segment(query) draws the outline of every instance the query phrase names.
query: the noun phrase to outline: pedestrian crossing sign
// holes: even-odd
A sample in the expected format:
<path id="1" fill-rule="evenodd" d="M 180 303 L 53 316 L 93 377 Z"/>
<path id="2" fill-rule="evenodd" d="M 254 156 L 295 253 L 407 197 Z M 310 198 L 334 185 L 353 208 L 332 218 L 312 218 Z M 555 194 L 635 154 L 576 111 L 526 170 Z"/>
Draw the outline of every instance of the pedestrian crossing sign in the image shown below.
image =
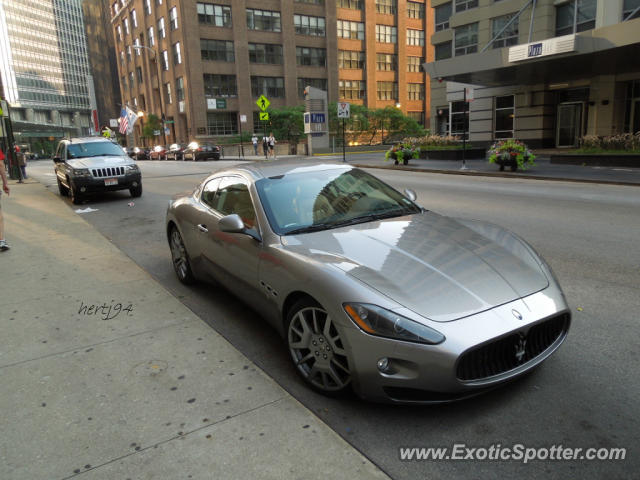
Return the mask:
<path id="1" fill-rule="evenodd" d="M 268 121 L 269 119 L 269 113 L 267 112 L 259 112 L 259 120 L 262 121 Z"/>

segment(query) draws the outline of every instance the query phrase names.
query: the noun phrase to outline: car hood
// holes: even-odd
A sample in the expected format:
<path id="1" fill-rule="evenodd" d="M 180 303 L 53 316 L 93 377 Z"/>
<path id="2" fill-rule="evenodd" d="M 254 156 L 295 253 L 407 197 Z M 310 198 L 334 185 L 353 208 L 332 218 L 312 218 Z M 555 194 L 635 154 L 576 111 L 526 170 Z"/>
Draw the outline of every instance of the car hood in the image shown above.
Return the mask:
<path id="1" fill-rule="evenodd" d="M 98 156 L 96 157 L 90 157 L 73 159 L 67 160 L 67 164 L 74 168 L 104 168 L 131 165 L 135 163 L 129 156 Z"/>
<path id="2" fill-rule="evenodd" d="M 547 287 L 548 280 L 542 270 L 537 255 L 515 235 L 499 227 L 479 222 L 461 222 L 429 212 L 307 234 L 282 237 L 284 248 L 321 262 L 331 264 L 403 306 L 431 320 L 443 322 L 459 319 L 532 294 Z"/>

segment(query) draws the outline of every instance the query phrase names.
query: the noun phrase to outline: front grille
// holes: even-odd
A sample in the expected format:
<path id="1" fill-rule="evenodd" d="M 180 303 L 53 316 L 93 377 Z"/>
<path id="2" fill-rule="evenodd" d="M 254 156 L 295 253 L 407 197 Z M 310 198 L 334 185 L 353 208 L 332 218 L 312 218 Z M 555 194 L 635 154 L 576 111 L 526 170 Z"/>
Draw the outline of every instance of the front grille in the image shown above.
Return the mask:
<path id="1" fill-rule="evenodd" d="M 457 370 L 457 378 L 464 381 L 477 380 L 505 373 L 527 363 L 541 354 L 569 329 L 570 315 L 566 313 L 552 318 L 533 326 L 526 332 L 517 332 L 493 342 L 478 347 L 465 352 L 459 359 Z"/>
<path id="2" fill-rule="evenodd" d="M 124 175 L 124 167 L 113 167 L 111 168 L 104 168 L 92 169 L 92 173 L 93 177 L 101 178 L 102 177 L 108 177 L 119 176 Z"/>

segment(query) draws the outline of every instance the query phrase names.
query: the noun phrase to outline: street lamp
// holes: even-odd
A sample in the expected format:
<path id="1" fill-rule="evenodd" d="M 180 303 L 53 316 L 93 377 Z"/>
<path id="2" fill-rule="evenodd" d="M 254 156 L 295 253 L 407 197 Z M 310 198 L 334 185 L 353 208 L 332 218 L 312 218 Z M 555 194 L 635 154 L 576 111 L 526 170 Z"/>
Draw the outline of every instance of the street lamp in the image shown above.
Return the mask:
<path id="1" fill-rule="evenodd" d="M 157 86 L 159 94 L 159 101 L 161 117 L 161 125 L 162 133 L 164 141 L 164 145 L 167 145 L 167 140 L 165 130 L 165 120 L 163 106 L 162 97 L 162 93 L 160 81 L 160 67 L 158 58 L 156 50 L 146 46 L 142 45 L 133 46 L 134 49 L 145 49 L 153 53 L 153 57 L 155 62 L 157 66 Z M 139 117 L 143 115 L 139 114 L 142 112 L 138 112 Z"/>

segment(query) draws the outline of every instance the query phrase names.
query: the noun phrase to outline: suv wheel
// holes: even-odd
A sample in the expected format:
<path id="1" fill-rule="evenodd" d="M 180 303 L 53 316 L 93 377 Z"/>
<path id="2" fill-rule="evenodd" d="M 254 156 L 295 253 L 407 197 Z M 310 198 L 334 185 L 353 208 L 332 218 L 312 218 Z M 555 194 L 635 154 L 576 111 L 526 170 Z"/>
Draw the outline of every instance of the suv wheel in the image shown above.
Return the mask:
<path id="1" fill-rule="evenodd" d="M 68 187 L 64 186 L 58 177 L 57 181 L 59 192 L 61 196 L 65 197 L 69 195 L 69 191 Z"/>
<path id="2" fill-rule="evenodd" d="M 74 186 L 73 183 L 69 182 L 69 195 L 73 204 L 81 204 L 83 199 Z"/>
<path id="3" fill-rule="evenodd" d="M 135 198 L 140 197 L 142 194 L 142 186 L 140 183 L 137 187 L 133 187 L 129 189 L 131 196 Z"/>

